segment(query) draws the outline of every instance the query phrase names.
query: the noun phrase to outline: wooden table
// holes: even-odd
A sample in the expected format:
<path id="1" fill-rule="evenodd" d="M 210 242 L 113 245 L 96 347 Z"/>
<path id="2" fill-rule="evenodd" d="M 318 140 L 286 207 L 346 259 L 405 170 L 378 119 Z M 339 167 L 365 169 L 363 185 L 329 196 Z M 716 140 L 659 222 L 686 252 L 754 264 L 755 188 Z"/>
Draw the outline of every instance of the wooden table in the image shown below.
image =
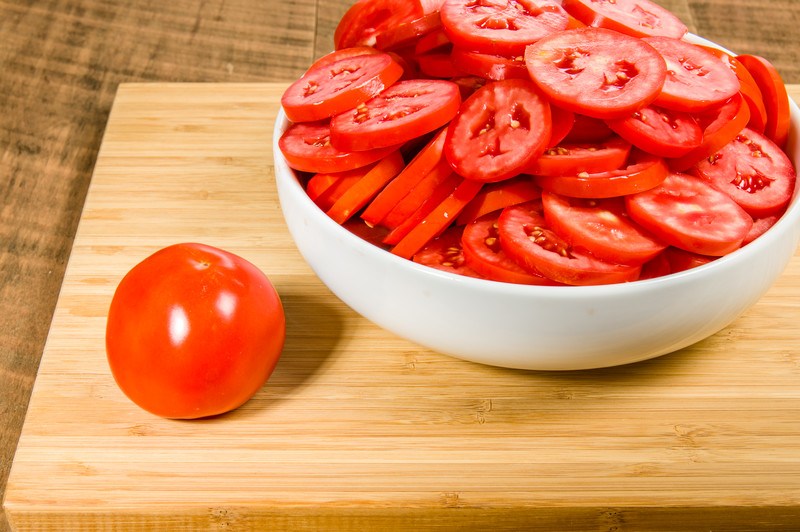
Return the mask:
<path id="1" fill-rule="evenodd" d="M 149 2 L 108 3 L 95 0 L 55 1 L 27 6 L 14 2 L 0 2 L 0 93 L 5 100 L 0 118 L 0 173 L 3 185 L 3 206 L 0 217 L 0 408 L 0 495 L 6 482 L 39 363 L 111 105 L 119 83 L 133 81 L 269 82 L 294 80 L 313 59 L 329 49 L 334 25 L 348 5 L 348 1 L 302 1 L 272 5 L 244 0 L 164 3 L 155 10 Z M 750 0 L 716 1 L 673 0 L 662 4 L 676 11 L 694 31 L 737 51 L 762 54 L 776 63 L 788 83 L 800 83 L 799 48 L 793 36 L 800 6 L 792 0 L 771 3 L 770 12 L 752 15 L 762 5 Z M 737 519 L 767 520 L 756 511 L 749 515 L 735 513 Z"/>

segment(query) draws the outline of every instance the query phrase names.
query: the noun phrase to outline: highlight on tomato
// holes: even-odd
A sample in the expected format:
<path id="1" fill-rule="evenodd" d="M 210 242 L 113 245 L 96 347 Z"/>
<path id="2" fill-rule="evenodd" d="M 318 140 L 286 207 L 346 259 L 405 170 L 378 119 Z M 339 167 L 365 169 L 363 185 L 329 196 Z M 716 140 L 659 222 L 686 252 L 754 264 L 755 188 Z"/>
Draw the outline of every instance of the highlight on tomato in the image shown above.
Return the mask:
<path id="1" fill-rule="evenodd" d="M 143 409 L 164 418 L 191 419 L 219 415 L 237 408 L 250 399 L 268 380 L 280 358 L 285 338 L 285 315 L 279 294 L 265 274 L 249 261 L 222 249 L 198 243 L 181 243 L 158 250 L 134 266 L 121 280 L 113 296 L 108 313 L 105 339 L 108 362 L 114 379 L 126 396 Z"/>
<path id="2" fill-rule="evenodd" d="M 334 51 L 314 61 L 308 71 L 287 90 L 282 103 L 291 123 L 279 140 L 279 148 L 314 202 L 333 220 L 389 253 L 441 270 L 495 282 L 555 285 L 607 284 L 649 279 L 704 265 L 751 242 L 770 230 L 786 209 L 796 188 L 796 170 L 784 152 L 790 123 L 789 100 L 778 70 L 763 57 L 735 54 L 686 38 L 687 27 L 673 14 L 651 0 L 409 0 L 357 0 L 341 19 L 334 34 Z"/>

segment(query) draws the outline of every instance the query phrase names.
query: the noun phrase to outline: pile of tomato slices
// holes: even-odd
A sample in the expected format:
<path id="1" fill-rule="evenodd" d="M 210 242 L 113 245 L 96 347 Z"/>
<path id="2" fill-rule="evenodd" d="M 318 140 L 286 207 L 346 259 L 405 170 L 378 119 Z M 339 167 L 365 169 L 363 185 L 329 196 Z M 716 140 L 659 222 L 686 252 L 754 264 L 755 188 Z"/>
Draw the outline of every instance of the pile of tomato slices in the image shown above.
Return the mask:
<path id="1" fill-rule="evenodd" d="M 796 172 L 785 152 L 790 122 L 789 99 L 779 73 L 766 59 L 749 55 L 734 55 L 687 40 L 687 28 L 673 14 L 648 0 L 480 0 L 359 0 L 347 11 L 335 31 L 335 50 L 317 61 L 283 94 L 282 105 L 290 123 L 278 144 L 289 165 L 298 172 L 311 199 L 334 220 L 373 244 L 418 263 L 469 276 L 522 284 L 581 285 L 619 283 L 662 276 L 710 262 L 745 245 L 765 232 L 785 212 L 795 188 Z"/>

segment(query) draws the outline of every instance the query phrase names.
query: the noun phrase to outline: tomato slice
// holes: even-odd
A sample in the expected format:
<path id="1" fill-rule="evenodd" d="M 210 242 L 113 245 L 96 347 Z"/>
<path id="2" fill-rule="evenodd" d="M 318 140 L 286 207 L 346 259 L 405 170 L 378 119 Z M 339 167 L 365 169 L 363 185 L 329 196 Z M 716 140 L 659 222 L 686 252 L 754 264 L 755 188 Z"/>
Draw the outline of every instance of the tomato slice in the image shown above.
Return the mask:
<path id="1" fill-rule="evenodd" d="M 446 0 L 441 8 L 441 16 L 443 27 L 453 44 L 462 48 L 489 54 L 512 56 L 522 55 L 527 45 L 540 39 L 546 35 L 565 29 L 569 21 L 568 16 L 556 0 L 482 0 L 478 1 L 460 0 Z"/>
<path id="2" fill-rule="evenodd" d="M 454 67 L 467 74 L 481 77 L 489 80 L 518 79 L 530 79 L 522 55 L 511 57 L 475 52 L 458 47 L 453 47 L 450 58 Z"/>
<path id="3" fill-rule="evenodd" d="M 462 70 L 452 61 L 451 50 L 447 49 L 427 53 L 416 56 L 416 60 L 422 73 L 429 77 L 442 79 L 460 77 L 469 74 Z"/>
<path id="4" fill-rule="evenodd" d="M 356 46 L 375 46 L 377 34 L 400 24 L 411 21 L 423 15 L 425 11 L 418 0 L 358 0 L 343 15 L 334 31 L 334 45 L 336 50 Z"/>
<path id="5" fill-rule="evenodd" d="M 343 151 L 333 147 L 330 141 L 330 127 L 328 121 L 322 122 L 307 122 L 291 124 L 284 133 L 279 140 L 279 149 L 290 167 L 299 171 L 314 173 L 327 173 L 344 171 L 362 167 L 380 160 L 396 150 L 397 146 L 355 152 Z"/>
<path id="6" fill-rule="evenodd" d="M 642 267 L 639 279 L 640 280 L 652 279 L 668 275 L 673 272 L 664 251 L 649 261 L 642 265 Z"/>
<path id="7" fill-rule="evenodd" d="M 671 273 L 676 273 L 698 267 L 710 263 L 718 257 L 716 257 L 698 254 L 675 247 L 670 246 L 664 251 L 664 256 L 669 265 Z"/>
<path id="8" fill-rule="evenodd" d="M 467 203 L 473 199 L 480 190 L 482 183 L 469 180 L 463 180 L 448 197 L 438 205 L 398 243 L 391 249 L 392 253 L 405 258 L 410 258 L 427 244 L 431 240 L 446 230 L 453 222 Z"/>
<path id="9" fill-rule="evenodd" d="M 716 188 L 727 194 L 754 218 L 762 218 L 783 211 L 788 204 L 795 187 L 796 173 L 789 158 L 777 145 L 768 138 L 746 127 L 736 138 L 710 157 L 698 163 L 694 168 L 694 173 L 708 182 Z"/>
<path id="10" fill-rule="evenodd" d="M 628 195 L 651 189 L 661 183 L 668 174 L 668 168 L 663 159 L 657 156 L 643 152 L 633 152 L 627 166 L 617 170 L 592 174 L 586 173 L 558 176 L 535 176 L 535 182 L 545 190 L 568 196 L 579 198 L 604 198 Z"/>
<path id="11" fill-rule="evenodd" d="M 282 96 L 281 104 L 289 120 L 296 122 L 316 121 L 325 119 L 353 108 L 377 95 L 400 78 L 404 69 L 387 54 L 361 54 L 345 58 L 309 71 L 303 76 L 289 86 Z"/>
<path id="12" fill-rule="evenodd" d="M 608 121 L 608 126 L 620 136 L 641 150 L 663 157 L 677 157 L 685 155 L 695 149 L 699 148 L 703 140 L 703 129 L 690 114 L 649 106 L 633 113 L 627 117 Z"/>
<path id="13" fill-rule="evenodd" d="M 379 54 L 382 52 L 370 46 L 356 46 L 333 51 L 324 55 L 318 59 L 307 69 L 306 73 L 325 67 L 343 59 L 347 59 L 363 55 L 372 55 Z"/>
<path id="14" fill-rule="evenodd" d="M 444 150 L 445 156 L 453 168 L 465 178 L 485 182 L 499 181 L 517 174 L 544 150 L 551 137 L 551 114 L 548 102 L 532 82 L 525 80 L 504 80 L 486 84 L 465 101 L 457 115 L 450 124 Z"/>
<path id="15" fill-rule="evenodd" d="M 622 265 L 605 262 L 595 257 L 583 249 L 571 246 L 548 227 L 538 202 L 532 202 L 509 207 L 503 210 L 498 220 L 498 229 L 501 246 L 508 256 L 527 271 L 545 276 L 559 283 L 575 285 L 610 284 L 637 280 L 641 266 Z"/>
<path id="16" fill-rule="evenodd" d="M 762 95 L 767 117 L 764 131 L 765 135 L 771 139 L 782 149 L 786 146 L 790 125 L 790 110 L 788 93 L 779 72 L 769 61 L 760 56 L 743 54 L 736 57 L 745 67 L 754 79 Z"/>
<path id="17" fill-rule="evenodd" d="M 573 128 L 575 121 L 575 113 L 551 104 L 551 117 L 552 127 L 550 140 L 547 144 L 548 147 L 556 146 L 563 142 Z"/>
<path id="18" fill-rule="evenodd" d="M 377 33 L 375 37 L 375 48 L 382 50 L 388 50 L 413 44 L 422 36 L 441 28 L 441 19 L 438 11 L 434 11 L 412 20 L 400 23 Z"/>
<path id="19" fill-rule="evenodd" d="M 388 250 L 388 248 L 382 242 L 387 233 L 386 229 L 378 226 L 374 227 L 367 225 L 364 221 L 354 217 L 349 219 L 342 225 L 345 229 L 371 244 L 383 249 Z"/>
<path id="20" fill-rule="evenodd" d="M 452 44 L 443 28 L 440 28 L 420 37 L 416 42 L 414 46 L 414 55 L 420 55 L 439 50 Z"/>
<path id="21" fill-rule="evenodd" d="M 541 198 L 541 189 L 527 175 L 495 183 L 487 184 L 481 191 L 464 209 L 457 219 L 456 224 L 463 225 L 471 222 L 487 214 L 501 210 L 508 206 L 535 200 Z"/>
<path id="22" fill-rule="evenodd" d="M 351 111 L 340 114 L 331 119 L 331 143 L 339 149 L 349 151 L 360 151 L 401 144 L 434 130 L 449 122 L 459 110 L 461 99 L 458 86 L 454 83 L 444 80 L 404 80 L 396 83 L 377 96 Z"/>
<path id="23" fill-rule="evenodd" d="M 563 140 L 565 143 L 599 143 L 611 137 L 614 133 L 608 126 L 604 120 L 587 116 L 579 113 L 573 113 L 572 127 Z M 552 108 L 559 108 L 553 104 Z"/>
<path id="24" fill-rule="evenodd" d="M 399 151 L 395 151 L 372 167 L 363 177 L 345 191 L 342 195 L 330 208 L 327 212 L 328 216 L 341 225 L 365 205 L 395 176 L 402 170 L 404 163 Z"/>
<path id="25" fill-rule="evenodd" d="M 465 226 L 463 230 L 462 243 L 463 252 L 467 265 L 487 279 L 503 282 L 533 285 L 552 285 L 557 283 L 539 274 L 530 273 L 508 257 L 501 247 L 498 228 L 499 213 L 493 213 L 472 222 Z"/>
<path id="26" fill-rule="evenodd" d="M 722 256 L 739 248 L 752 226 L 753 219 L 727 195 L 700 179 L 686 174 L 670 173 L 662 184 L 650 190 L 626 197 L 626 207 L 631 218 L 663 242 L 688 251 L 708 256 Z"/>
<path id="27" fill-rule="evenodd" d="M 637 37 L 654 36 L 658 35 L 679 38 L 683 37 L 688 30 L 678 17 L 665 8 L 648 0 L 563 0 L 563 6 L 566 11 L 586 25 L 611 29 Z"/>
<path id="28" fill-rule="evenodd" d="M 695 164 L 711 155 L 733 140 L 748 124 L 750 117 L 750 109 L 741 94 L 737 94 L 717 110 L 710 113 L 696 116 L 699 124 L 703 129 L 703 140 L 699 147 L 682 156 L 670 159 L 669 166 L 674 171 L 686 171 Z"/>
<path id="29" fill-rule="evenodd" d="M 446 135 L 446 129 L 442 129 L 426 144 L 408 164 L 374 199 L 364 211 L 361 216 L 368 224 L 375 226 L 382 222 L 389 212 L 432 171 L 438 166 L 443 159 L 443 148 Z"/>
<path id="30" fill-rule="evenodd" d="M 466 264 L 461 242 L 462 228 L 449 228 L 438 237 L 429 242 L 426 246 L 413 256 L 413 261 L 420 264 L 451 273 L 477 278 L 483 278 Z"/>
<path id="31" fill-rule="evenodd" d="M 526 168 L 526 172 L 535 175 L 561 176 L 574 175 L 582 173 L 597 173 L 617 170 L 626 163 L 631 148 L 631 144 L 617 135 L 600 143 L 588 143 L 574 144 L 564 143 L 547 149 Z"/>
<path id="32" fill-rule="evenodd" d="M 391 229 L 396 228 L 405 222 L 427 202 L 431 202 L 431 196 L 435 195 L 442 183 L 449 179 L 453 172 L 449 165 L 445 160 L 441 160 L 437 166 L 427 174 L 406 194 L 397 203 L 384 217 L 380 222 L 380 224 Z"/>
<path id="33" fill-rule="evenodd" d="M 753 241 L 761 236 L 765 233 L 780 219 L 781 214 L 772 215 L 767 217 L 754 219 L 753 227 L 744 240 L 742 244 L 743 246 Z"/>
<path id="34" fill-rule="evenodd" d="M 620 197 L 604 199 L 585 199 L 571 198 L 544 191 L 542 198 L 545 218 L 550 228 L 558 235 L 574 246 L 585 248 L 596 257 L 614 263 L 640 265 L 652 259 L 667 247 L 656 239 L 630 218 L 626 211 L 624 199 Z"/>
<path id="35" fill-rule="evenodd" d="M 383 243 L 392 246 L 397 244 L 404 238 L 418 225 L 423 222 L 428 215 L 438 206 L 449 197 L 462 181 L 462 178 L 451 172 L 444 174 L 443 180 L 437 182 L 436 185 L 430 193 L 426 195 L 417 208 L 402 220 L 391 220 L 396 224 L 383 240 Z"/>
<path id="36" fill-rule="evenodd" d="M 530 76 L 555 103 L 573 111 L 597 118 L 613 118 L 627 115 L 651 103 L 659 94 L 666 78 L 666 67 L 663 57 L 651 46 L 637 38 L 601 28 L 586 27 L 553 34 L 534 43 L 526 48 L 525 59 Z"/>
<path id="37" fill-rule="evenodd" d="M 683 40 L 666 37 L 649 37 L 642 40 L 655 48 L 663 57 L 667 65 L 667 75 L 661 93 L 655 101 L 655 105 L 674 110 L 688 112 L 700 112 L 725 102 L 739 92 L 740 85 L 737 77 L 717 56 L 698 46 Z"/>
<path id="38" fill-rule="evenodd" d="M 307 183 L 306 191 L 312 201 L 318 205 L 322 210 L 326 211 L 352 186 L 365 175 L 370 167 L 365 167 L 344 172 L 330 173 L 319 173 L 314 175 Z"/>

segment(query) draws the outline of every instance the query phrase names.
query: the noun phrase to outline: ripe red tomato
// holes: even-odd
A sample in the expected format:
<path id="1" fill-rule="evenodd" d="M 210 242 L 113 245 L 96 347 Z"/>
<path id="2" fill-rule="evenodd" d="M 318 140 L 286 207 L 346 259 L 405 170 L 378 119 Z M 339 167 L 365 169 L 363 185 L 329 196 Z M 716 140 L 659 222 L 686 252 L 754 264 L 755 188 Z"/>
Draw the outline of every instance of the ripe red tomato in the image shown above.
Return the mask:
<path id="1" fill-rule="evenodd" d="M 695 149 L 699 148 L 703 140 L 703 130 L 690 114 L 659 108 L 652 106 L 648 106 L 624 118 L 608 121 L 609 127 L 622 137 L 640 149 L 661 157 L 676 157 L 683 156 Z"/>
<path id="2" fill-rule="evenodd" d="M 648 0 L 563 0 L 563 8 L 574 17 L 587 25 L 610 29 L 638 37 L 661 35 L 677 38 L 681 38 L 689 30 L 674 14 L 657 4 Z"/>
<path id="3" fill-rule="evenodd" d="M 183 243 L 164 248 L 134 266 L 118 285 L 109 309 L 106 333 L 106 350 L 111 372 L 122 391 L 135 403 L 147 411 L 166 418 L 191 419 L 221 414 L 236 408 L 248 401 L 268 379 L 279 359 L 285 339 L 285 316 L 279 295 L 267 277 L 251 263 L 240 257 L 220 249 L 196 243 Z"/>
<path id="4" fill-rule="evenodd" d="M 666 76 L 666 65 L 662 55 L 641 39 L 606 29 L 587 27 L 552 34 L 526 47 L 525 62 L 531 77 L 554 103 L 575 112 L 602 119 L 624 116 L 649 104 L 659 95 Z"/>

